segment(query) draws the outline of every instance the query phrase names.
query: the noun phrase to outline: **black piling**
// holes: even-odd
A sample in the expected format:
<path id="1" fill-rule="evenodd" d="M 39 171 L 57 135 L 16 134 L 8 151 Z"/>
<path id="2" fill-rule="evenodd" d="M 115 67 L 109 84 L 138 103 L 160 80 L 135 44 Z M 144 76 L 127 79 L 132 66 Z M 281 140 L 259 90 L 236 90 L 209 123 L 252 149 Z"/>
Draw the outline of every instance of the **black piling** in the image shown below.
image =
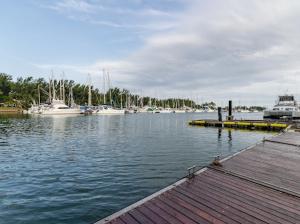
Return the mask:
<path id="1" fill-rule="evenodd" d="M 218 107 L 218 121 L 221 122 L 222 122 L 222 111 L 221 107 Z"/>
<path id="2" fill-rule="evenodd" d="M 228 113 L 228 120 L 233 120 L 232 111 L 232 100 L 229 100 Z"/>

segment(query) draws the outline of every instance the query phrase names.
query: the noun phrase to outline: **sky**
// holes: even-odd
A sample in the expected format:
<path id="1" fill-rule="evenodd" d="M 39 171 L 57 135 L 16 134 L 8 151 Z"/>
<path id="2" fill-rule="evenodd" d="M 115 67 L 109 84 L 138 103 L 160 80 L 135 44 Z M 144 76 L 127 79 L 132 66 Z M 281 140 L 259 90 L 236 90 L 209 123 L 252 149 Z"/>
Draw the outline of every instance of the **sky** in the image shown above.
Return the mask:
<path id="1" fill-rule="evenodd" d="M 134 93 L 162 98 L 171 97 L 184 97 L 191 98 L 199 102 L 214 101 L 224 107 L 229 99 L 233 100 L 234 104 L 272 106 L 279 94 L 294 94 L 300 102 L 300 1 L 294 0 L 122 0 L 1 0 L 0 15 L 0 72 L 11 74 L 13 78 L 31 76 L 49 78 L 53 69 L 55 78 L 60 78 L 64 72 L 66 78 L 83 83 L 87 82 L 89 72 L 95 86 L 101 88 L 102 70 L 106 69 L 110 74 L 113 86 L 130 89 Z"/>

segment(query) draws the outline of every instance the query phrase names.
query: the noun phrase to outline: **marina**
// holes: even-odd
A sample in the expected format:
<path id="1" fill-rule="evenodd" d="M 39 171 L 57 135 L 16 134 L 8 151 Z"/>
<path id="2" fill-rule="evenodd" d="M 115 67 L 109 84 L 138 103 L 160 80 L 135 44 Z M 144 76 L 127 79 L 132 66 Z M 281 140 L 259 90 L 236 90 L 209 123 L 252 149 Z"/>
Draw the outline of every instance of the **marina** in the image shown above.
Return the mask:
<path id="1" fill-rule="evenodd" d="M 196 172 L 189 173 L 187 177 L 152 195 L 96 223 L 97 224 L 120 223 L 124 224 L 129 223 L 237 223 L 300 223 L 300 189 L 299 178 L 300 168 L 298 165 L 300 161 L 299 145 L 300 133 L 294 132 L 286 132 L 258 143 L 254 146 L 245 149 L 220 161 L 217 157 L 210 165 L 203 168 Z"/>
<path id="2" fill-rule="evenodd" d="M 0 81 L 0 224 L 300 224 L 300 97 L 299 40 L 300 2 L 279 0 L 271 1 L 151 0 L 25 0 L 21 1 L 5 1 L 1 4 L 0 23 L 1 30 Z"/>

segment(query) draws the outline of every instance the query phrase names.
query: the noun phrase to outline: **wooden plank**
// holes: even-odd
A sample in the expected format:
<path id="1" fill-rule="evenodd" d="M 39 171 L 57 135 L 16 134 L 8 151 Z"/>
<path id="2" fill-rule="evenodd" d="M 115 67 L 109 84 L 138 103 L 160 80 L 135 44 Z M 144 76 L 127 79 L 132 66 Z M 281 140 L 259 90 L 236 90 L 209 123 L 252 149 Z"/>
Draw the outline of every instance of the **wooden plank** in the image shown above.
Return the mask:
<path id="1" fill-rule="evenodd" d="M 182 202 L 180 205 L 175 202 L 165 195 L 167 193 L 164 193 L 163 202 L 174 209 L 179 213 L 183 214 L 186 218 L 191 220 L 195 222 L 195 223 L 208 224 L 209 222 L 201 217 L 200 217 L 188 209 L 184 206 L 182 206 Z M 162 198 L 159 199 L 162 200 Z"/>
<path id="2" fill-rule="evenodd" d="M 113 220 L 110 222 L 108 223 L 113 224 L 127 224 L 119 218 L 114 220 Z"/>
<path id="3" fill-rule="evenodd" d="M 195 200 L 190 203 L 193 204 L 204 211 L 211 214 L 213 216 L 218 218 L 224 222 L 227 223 L 241 223 L 243 220 L 243 223 L 252 223 L 245 220 L 243 219 L 239 216 L 230 211 L 229 207 L 225 205 L 226 206 L 221 206 L 224 204 L 217 203 L 213 203 L 214 201 L 210 199 L 205 199 L 205 197 L 203 198 L 196 194 L 193 194 L 186 190 L 182 187 L 179 187 L 173 190 L 171 194 L 179 195 L 177 196 L 182 198 L 185 197 L 190 199 L 188 200 Z"/>
<path id="4" fill-rule="evenodd" d="M 153 201 L 150 201 L 146 203 L 145 202 L 145 206 L 151 210 L 155 213 L 163 218 L 173 224 L 180 224 L 184 223 L 180 221 L 173 216 L 168 213 L 164 210 L 160 208 L 158 208 L 160 207 L 156 205 L 158 204 L 151 202 Z"/>
<path id="5" fill-rule="evenodd" d="M 268 188 L 259 188 L 258 189 L 257 184 L 240 179 L 242 180 L 239 182 L 239 186 L 242 188 L 245 193 L 249 192 L 267 200 L 269 200 L 273 201 L 277 203 L 281 203 L 285 206 L 296 209 L 297 209 L 298 212 L 300 209 L 299 198 L 280 192 L 279 191 Z M 226 179 L 222 179 L 222 182 L 228 184 L 232 186 L 236 186 L 237 184 L 235 180 L 236 177 L 229 175 L 209 170 L 202 175 L 200 176 L 195 177 L 197 178 L 201 178 L 201 176 L 204 176 L 208 174 L 218 180 L 224 176 L 222 175 L 226 175 Z"/>
<path id="6" fill-rule="evenodd" d="M 220 215 L 218 214 L 215 216 L 211 215 L 209 211 L 208 213 L 206 208 L 205 210 L 205 207 L 198 204 L 194 201 L 189 198 L 185 197 L 184 196 L 179 194 L 176 192 L 172 191 L 167 193 L 168 197 L 177 204 L 178 204 L 188 209 L 199 216 L 211 223 L 220 224 L 224 224 L 225 222 L 221 220 Z M 237 223 L 233 221 L 232 221 L 232 223 Z"/>
<path id="7" fill-rule="evenodd" d="M 240 210 L 236 209 L 236 207 L 226 200 L 224 200 L 221 198 L 214 198 L 206 191 L 202 191 L 202 189 L 199 189 L 195 190 L 191 188 L 186 189 L 182 186 L 175 190 L 182 190 L 183 193 L 186 194 L 192 195 L 193 198 L 195 198 L 203 203 L 207 204 L 208 206 L 212 206 L 214 207 L 216 211 L 220 212 L 237 221 L 242 220 L 243 220 L 242 223 L 265 223 L 258 219 L 254 216 L 249 215 L 246 213 L 244 213 Z"/>
<path id="8" fill-rule="evenodd" d="M 183 214 L 179 211 L 168 205 L 164 199 L 161 200 L 161 197 L 158 197 L 157 200 L 155 200 L 156 205 L 160 208 L 167 212 L 171 215 L 179 220 L 183 223 L 194 224 L 198 223 L 188 217 L 184 214 Z"/>
<path id="9" fill-rule="evenodd" d="M 225 166 L 224 165 L 224 170 L 227 170 L 232 172 L 246 177 L 250 177 L 251 179 L 267 183 L 275 187 L 286 189 L 288 191 L 295 192 L 296 195 L 300 191 L 299 186 L 300 188 L 299 184 L 292 180 L 287 180 L 289 179 L 282 177 L 284 176 L 279 176 L 270 172 L 264 172 L 250 167 L 240 166 L 237 164 L 233 165 L 229 166 L 231 167 Z"/>
<path id="10" fill-rule="evenodd" d="M 253 198 L 257 198 L 260 203 L 258 204 L 261 204 L 269 209 L 269 208 L 274 210 L 280 214 L 280 213 L 285 214 L 292 216 L 300 221 L 300 211 L 295 208 L 282 205 L 280 201 L 276 201 L 263 199 L 256 194 L 254 193 L 249 193 L 244 189 L 246 188 L 240 188 L 238 183 L 235 184 L 235 186 L 229 185 L 225 183 L 222 178 L 222 183 L 218 182 L 215 182 L 215 179 L 208 179 L 211 177 L 207 177 L 209 182 L 214 182 L 220 186 L 224 187 L 227 191 L 232 193 L 233 194 L 239 194 L 239 193 L 243 194 L 243 198 L 247 198 L 250 202 Z M 202 179 L 199 181 L 204 182 L 205 180 L 206 179 Z M 300 200 L 298 200 L 298 208 L 299 206 Z"/>
<path id="11" fill-rule="evenodd" d="M 276 163 L 271 160 L 268 161 L 263 159 L 259 160 L 254 159 L 249 156 L 250 157 L 241 157 L 233 159 L 231 163 L 228 163 L 224 164 L 223 169 L 227 170 L 231 169 L 231 170 L 235 169 L 236 166 L 245 168 L 243 169 L 252 170 L 256 170 L 257 172 L 266 174 L 270 175 L 270 174 L 275 177 L 282 178 L 289 180 L 300 186 L 300 169 L 284 169 L 284 161 L 281 166 L 280 164 L 276 165 Z"/>
<path id="12" fill-rule="evenodd" d="M 145 224 L 154 224 L 154 222 L 153 222 L 136 208 L 137 209 L 134 209 L 128 212 L 130 215 L 140 223 Z"/>
<path id="13" fill-rule="evenodd" d="M 141 224 L 136 220 L 129 214 L 125 214 L 116 219 L 120 219 L 127 224 Z"/>
<path id="14" fill-rule="evenodd" d="M 214 190 L 208 188 L 206 189 L 201 187 L 197 188 L 191 187 L 193 188 L 189 191 L 196 193 L 194 194 L 202 194 L 206 196 L 212 200 L 214 200 L 220 203 L 226 204 L 228 206 L 232 208 L 232 211 L 236 210 L 244 219 L 255 223 L 268 223 L 268 218 L 263 215 L 260 214 L 259 210 L 250 208 L 242 202 L 234 200 L 228 200 L 228 198 L 223 195 L 220 195 L 219 192 L 214 192 Z"/>
<path id="15" fill-rule="evenodd" d="M 284 222 L 289 221 L 292 223 L 298 223 L 294 213 L 290 213 L 289 211 L 281 209 L 265 201 L 261 200 L 257 197 L 251 197 L 244 194 L 240 191 L 235 191 L 227 188 L 223 186 L 221 182 L 215 183 L 211 181 L 202 179 L 197 186 L 197 188 L 209 188 L 211 192 L 213 192 L 220 197 L 227 198 L 225 199 L 241 206 L 243 206 L 262 215 L 267 218 L 277 222 Z M 293 218 L 290 218 L 289 215 L 293 215 Z"/>
<path id="16" fill-rule="evenodd" d="M 169 224 L 171 224 L 166 220 L 164 219 L 159 215 L 155 213 L 151 210 L 149 209 L 145 206 L 141 206 L 136 209 L 138 210 L 148 218 L 154 223 Z"/>

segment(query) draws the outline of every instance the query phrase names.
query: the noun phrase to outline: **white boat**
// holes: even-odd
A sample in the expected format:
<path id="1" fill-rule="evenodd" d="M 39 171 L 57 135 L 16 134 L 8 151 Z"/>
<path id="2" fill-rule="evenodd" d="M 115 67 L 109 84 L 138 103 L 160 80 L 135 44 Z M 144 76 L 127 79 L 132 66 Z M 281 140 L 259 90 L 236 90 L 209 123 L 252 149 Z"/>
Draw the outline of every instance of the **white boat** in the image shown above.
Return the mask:
<path id="1" fill-rule="evenodd" d="M 240 109 L 236 112 L 241 113 L 249 113 L 250 111 L 246 109 Z"/>
<path id="2" fill-rule="evenodd" d="M 216 111 L 208 106 L 204 106 L 204 112 L 210 112 L 208 113 L 212 112 L 214 112 Z"/>
<path id="3" fill-rule="evenodd" d="M 175 111 L 173 109 L 169 108 L 159 108 L 159 113 L 165 113 L 163 114 L 168 113 L 175 113 Z"/>
<path id="4" fill-rule="evenodd" d="M 38 114 L 45 115 L 56 115 L 73 114 L 80 114 L 81 112 L 81 110 L 79 106 L 75 107 L 69 107 L 61 100 L 52 100 L 52 102 L 51 104 L 46 106 L 47 105 L 40 106 L 39 111 L 38 109 Z"/>
<path id="5" fill-rule="evenodd" d="M 176 109 L 175 108 L 174 113 L 186 113 L 186 111 L 184 110 L 178 109 Z"/>
<path id="6" fill-rule="evenodd" d="M 48 102 L 51 102 L 49 103 L 41 104 L 40 101 L 40 89 L 41 89 L 45 92 L 47 92 L 38 86 L 39 103 L 37 106 L 34 101 L 34 103 L 28 111 L 30 114 L 51 115 L 61 115 L 76 114 L 80 114 L 81 112 L 80 106 L 76 105 L 73 100 L 73 96 L 72 87 L 70 89 L 70 93 L 69 91 L 70 97 L 69 96 L 71 108 L 65 104 L 65 91 L 64 82 L 63 80 L 59 80 L 60 88 L 59 98 L 56 97 L 56 92 L 55 87 L 54 80 L 51 79 L 49 83 L 49 92 L 48 96 L 49 96 Z M 52 88 L 52 92 L 51 94 L 51 90 Z"/>
<path id="7" fill-rule="evenodd" d="M 38 114 L 39 112 L 40 106 L 35 104 L 34 104 L 28 109 L 27 113 L 30 114 Z"/>
<path id="8" fill-rule="evenodd" d="M 275 106 L 270 110 L 265 110 L 264 113 L 263 117 L 266 118 L 273 118 L 277 119 L 283 117 L 291 117 L 295 116 L 295 117 L 299 115 L 300 116 L 299 108 L 297 105 L 297 103 L 293 95 L 283 95 L 278 97 L 278 100 Z"/>
<path id="9" fill-rule="evenodd" d="M 103 106 L 99 106 L 95 113 L 95 114 L 102 115 L 121 115 L 125 114 L 125 110 L 124 109 L 120 109 L 112 108 L 111 106 L 105 105 L 101 105 Z"/>
<path id="10" fill-rule="evenodd" d="M 203 113 L 205 111 L 202 109 L 197 109 L 193 112 L 198 113 Z"/>

